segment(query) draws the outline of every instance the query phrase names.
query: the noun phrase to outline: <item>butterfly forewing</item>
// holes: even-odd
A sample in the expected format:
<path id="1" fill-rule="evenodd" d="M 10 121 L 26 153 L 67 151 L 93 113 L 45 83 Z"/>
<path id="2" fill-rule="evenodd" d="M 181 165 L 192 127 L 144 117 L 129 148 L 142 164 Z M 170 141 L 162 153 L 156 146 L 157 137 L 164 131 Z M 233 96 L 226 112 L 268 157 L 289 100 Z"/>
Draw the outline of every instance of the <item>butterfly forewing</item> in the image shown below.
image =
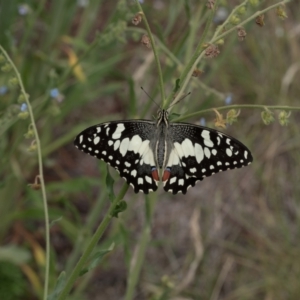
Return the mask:
<path id="1" fill-rule="evenodd" d="M 132 121 L 119 121 L 99 124 L 88 128 L 80 133 L 76 138 L 74 143 L 77 148 L 99 159 L 101 159 L 115 168 L 126 181 L 133 186 L 135 192 L 143 191 L 146 194 L 157 189 L 157 182 L 152 178 L 151 169 L 155 166 L 153 150 L 149 147 L 155 131 L 155 123 L 141 120 L 134 120 Z"/>
<path id="2" fill-rule="evenodd" d="M 174 194 L 181 192 L 185 194 L 188 188 L 195 185 L 196 182 L 214 174 L 218 172 L 236 168 L 240 168 L 249 164 L 253 161 L 250 151 L 241 143 L 237 140 L 221 132 L 208 128 L 185 123 L 174 123 L 170 125 L 169 135 L 172 142 L 173 147 L 170 153 L 170 158 L 167 166 L 170 170 L 170 175 L 169 180 L 165 182 L 164 189 Z"/>

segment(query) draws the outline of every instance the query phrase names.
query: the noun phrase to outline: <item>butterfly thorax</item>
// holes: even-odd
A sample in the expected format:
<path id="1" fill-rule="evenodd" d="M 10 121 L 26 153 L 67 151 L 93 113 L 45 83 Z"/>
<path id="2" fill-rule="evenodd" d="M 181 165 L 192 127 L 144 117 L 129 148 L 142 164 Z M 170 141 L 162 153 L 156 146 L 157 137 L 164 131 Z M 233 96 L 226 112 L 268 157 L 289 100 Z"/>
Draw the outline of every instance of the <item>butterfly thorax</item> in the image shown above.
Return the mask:
<path id="1" fill-rule="evenodd" d="M 164 171 L 166 167 L 169 154 L 170 150 L 170 146 L 168 142 L 170 139 L 168 135 L 169 135 L 169 129 L 168 112 L 162 109 L 159 113 L 158 118 L 156 124 L 156 129 L 155 140 L 154 144 L 155 146 L 153 150 L 155 159 L 156 167 Z"/>

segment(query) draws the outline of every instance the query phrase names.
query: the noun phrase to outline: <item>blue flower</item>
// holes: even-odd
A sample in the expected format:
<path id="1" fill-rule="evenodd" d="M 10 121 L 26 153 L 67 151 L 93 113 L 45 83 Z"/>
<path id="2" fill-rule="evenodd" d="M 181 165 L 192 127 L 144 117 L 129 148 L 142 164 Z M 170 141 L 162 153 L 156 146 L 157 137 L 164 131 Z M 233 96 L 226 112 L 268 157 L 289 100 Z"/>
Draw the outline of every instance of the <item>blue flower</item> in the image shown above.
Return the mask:
<path id="1" fill-rule="evenodd" d="M 232 94 L 230 93 L 226 96 L 225 100 L 225 104 L 228 105 L 232 103 Z"/>
<path id="2" fill-rule="evenodd" d="M 77 0 L 77 5 L 80 7 L 87 7 L 89 4 L 89 0 Z"/>
<path id="3" fill-rule="evenodd" d="M 18 6 L 18 10 L 19 14 L 23 16 L 28 14 L 30 11 L 30 7 L 26 4 L 22 4 Z"/>
<path id="4" fill-rule="evenodd" d="M 5 86 L 0 86 L 0 95 L 4 95 L 8 92 L 8 88 Z"/>
<path id="5" fill-rule="evenodd" d="M 229 14 L 227 9 L 225 7 L 222 7 L 218 8 L 215 14 L 213 21 L 218 24 L 224 22 L 227 18 Z"/>
<path id="6" fill-rule="evenodd" d="M 206 126 L 206 122 L 205 118 L 202 117 L 200 120 L 200 125 L 202 126 Z"/>
<path id="7" fill-rule="evenodd" d="M 20 109 L 22 112 L 27 111 L 27 104 L 26 103 L 22 103 L 20 107 Z"/>
<path id="8" fill-rule="evenodd" d="M 56 88 L 54 88 L 50 90 L 50 95 L 52 98 L 56 98 L 59 97 L 60 93 L 58 89 Z"/>
<path id="9" fill-rule="evenodd" d="M 58 101 L 56 102 L 62 102 L 64 99 L 64 95 L 62 95 L 58 89 L 59 88 L 54 88 L 50 90 L 50 96 L 54 99 Z"/>

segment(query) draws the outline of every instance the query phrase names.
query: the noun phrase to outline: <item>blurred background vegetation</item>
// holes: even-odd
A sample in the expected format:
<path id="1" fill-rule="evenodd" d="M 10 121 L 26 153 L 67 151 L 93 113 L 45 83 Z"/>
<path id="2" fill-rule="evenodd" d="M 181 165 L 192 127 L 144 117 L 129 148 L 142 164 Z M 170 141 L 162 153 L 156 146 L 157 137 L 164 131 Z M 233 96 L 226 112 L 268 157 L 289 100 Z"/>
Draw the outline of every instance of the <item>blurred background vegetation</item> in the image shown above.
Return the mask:
<path id="1" fill-rule="evenodd" d="M 125 299 L 182 299 L 299 299 L 300 291 L 300 155 L 299 114 L 296 110 L 283 127 L 278 120 L 280 111 L 271 110 L 274 121 L 267 126 L 261 118 L 262 109 L 242 109 L 237 122 L 223 130 L 247 145 L 253 154 L 254 162 L 249 167 L 215 175 L 199 183 L 185 195 L 170 195 L 161 189 L 147 198 L 129 189 L 124 199 L 129 207 L 115 218 L 96 247 L 106 253 L 97 267 L 77 280 L 71 299 Z M 106 165 L 78 151 L 73 145 L 73 138 L 86 127 L 109 120 L 136 118 L 152 118 L 158 108 L 140 89 L 141 85 L 159 103 L 158 77 L 152 51 L 140 42 L 145 32 L 143 22 L 135 27 L 131 21 L 137 11 L 134 1 L 68 0 L 55 1 L 43 0 L 0 0 L 0 45 L 7 51 L 18 68 L 28 94 L 40 136 L 51 227 L 51 257 L 49 290 L 53 291 L 59 274 L 64 270 L 69 274 L 109 206 L 106 178 Z M 217 57 L 203 59 L 199 66 L 199 76 L 191 79 L 188 89 L 192 94 L 174 108 L 174 112 L 181 114 L 232 104 L 245 104 L 299 106 L 300 84 L 300 7 L 296 0 L 283 7 L 288 17 L 282 20 L 274 10 L 268 11 L 262 20 L 245 24 L 246 37 L 242 40 L 235 30 L 225 38 Z M 41 193 L 32 186 L 38 173 L 38 163 L 26 106 L 19 98 L 19 89 L 11 80 L 12 72 L 2 67 L 0 74 L 0 130 L 1 134 L 0 153 L 0 299 L 41 299 L 43 291 L 45 260 L 45 239 L 44 214 Z M 206 1 L 184 0 L 173 1 L 145 0 L 142 5 L 156 40 L 164 77 L 166 96 L 171 94 L 184 66 L 188 61 L 201 37 L 209 12 Z M 219 5 L 208 35 L 210 39 L 216 28 L 241 1 L 223 1 Z M 246 9 L 235 15 L 234 25 L 278 1 L 247 1 Z M 215 114 L 211 112 L 187 121 L 214 127 Z M 147 204 L 151 207 L 151 237 L 143 241 L 149 219 Z M 128 292 L 128 282 L 133 276 L 131 270 L 138 260 L 139 265 L 134 274 L 138 280 Z M 116 193 L 124 183 L 112 170 Z M 76 67 L 71 66 L 80 59 Z"/>

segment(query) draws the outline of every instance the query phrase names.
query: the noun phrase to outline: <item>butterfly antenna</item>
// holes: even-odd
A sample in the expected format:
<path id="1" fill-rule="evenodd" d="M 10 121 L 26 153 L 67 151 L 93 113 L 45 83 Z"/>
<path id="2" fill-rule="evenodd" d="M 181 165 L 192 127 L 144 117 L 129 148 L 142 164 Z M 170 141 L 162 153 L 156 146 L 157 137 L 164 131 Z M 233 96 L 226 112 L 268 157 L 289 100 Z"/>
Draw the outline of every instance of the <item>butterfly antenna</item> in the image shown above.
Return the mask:
<path id="1" fill-rule="evenodd" d="M 143 87 L 140 88 L 144 91 L 144 92 L 149 98 L 150 99 L 158 106 L 161 111 L 161 109 L 160 105 L 158 105 L 150 95 L 145 91 Z"/>
<path id="2" fill-rule="evenodd" d="M 171 104 L 168 109 L 169 110 L 176 104 L 177 104 L 191 94 L 191 92 L 186 93 L 188 94 L 182 96 L 180 99 L 175 102 L 171 103 Z"/>

